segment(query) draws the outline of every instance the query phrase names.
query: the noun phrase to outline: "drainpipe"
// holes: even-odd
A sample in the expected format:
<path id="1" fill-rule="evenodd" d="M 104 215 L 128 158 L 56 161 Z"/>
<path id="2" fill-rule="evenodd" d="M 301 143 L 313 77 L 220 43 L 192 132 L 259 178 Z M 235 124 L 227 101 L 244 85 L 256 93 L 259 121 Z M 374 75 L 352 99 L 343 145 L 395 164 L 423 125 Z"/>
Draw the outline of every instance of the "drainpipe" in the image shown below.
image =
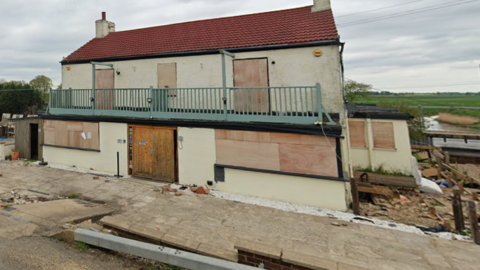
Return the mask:
<path id="1" fill-rule="evenodd" d="M 226 55 L 231 57 L 234 58 L 235 58 L 235 54 L 234 54 L 222 49 L 220 52 L 222 56 L 222 77 L 223 91 L 223 95 L 222 99 L 224 106 L 224 118 L 226 121 L 227 117 L 227 83 L 226 64 Z"/>
<path id="2" fill-rule="evenodd" d="M 370 164 L 370 168 L 373 172 L 375 169 L 375 163 L 373 150 L 374 146 L 373 136 L 372 127 L 372 123 L 370 118 L 367 118 L 366 121 L 367 121 L 367 125 L 366 130 L 367 128 L 368 147 L 369 161 Z"/>

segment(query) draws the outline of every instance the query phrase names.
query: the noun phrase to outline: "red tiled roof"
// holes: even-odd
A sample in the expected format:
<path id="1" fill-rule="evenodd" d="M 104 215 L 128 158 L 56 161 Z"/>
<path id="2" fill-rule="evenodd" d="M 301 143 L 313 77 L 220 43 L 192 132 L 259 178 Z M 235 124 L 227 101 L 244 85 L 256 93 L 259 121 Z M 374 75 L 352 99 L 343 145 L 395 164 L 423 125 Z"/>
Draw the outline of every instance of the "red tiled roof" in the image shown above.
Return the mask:
<path id="1" fill-rule="evenodd" d="M 338 34 L 331 10 L 311 12 L 311 6 L 298 8 L 247 15 L 189 22 L 148 28 L 115 32 L 103 38 L 95 38 L 67 57 L 63 62 L 74 61 L 104 59 L 134 56 L 143 56 L 167 53 L 214 50 L 219 49 L 291 44 L 295 44 L 338 39 Z"/>

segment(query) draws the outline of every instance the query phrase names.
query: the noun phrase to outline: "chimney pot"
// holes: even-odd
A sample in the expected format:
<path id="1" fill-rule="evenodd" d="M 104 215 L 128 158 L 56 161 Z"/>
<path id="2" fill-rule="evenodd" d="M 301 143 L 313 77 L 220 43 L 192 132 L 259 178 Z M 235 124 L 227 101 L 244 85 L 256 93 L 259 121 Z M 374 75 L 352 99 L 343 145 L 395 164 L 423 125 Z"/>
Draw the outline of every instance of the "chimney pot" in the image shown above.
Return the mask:
<path id="1" fill-rule="evenodd" d="M 96 26 L 96 38 L 102 38 L 106 36 L 111 33 L 115 32 L 115 24 L 106 20 L 106 12 L 102 12 L 102 19 L 95 22 Z"/>
<path id="2" fill-rule="evenodd" d="M 314 4 L 312 8 L 312 12 L 323 11 L 323 10 L 327 10 L 331 9 L 331 4 L 330 0 L 314 0 Z"/>

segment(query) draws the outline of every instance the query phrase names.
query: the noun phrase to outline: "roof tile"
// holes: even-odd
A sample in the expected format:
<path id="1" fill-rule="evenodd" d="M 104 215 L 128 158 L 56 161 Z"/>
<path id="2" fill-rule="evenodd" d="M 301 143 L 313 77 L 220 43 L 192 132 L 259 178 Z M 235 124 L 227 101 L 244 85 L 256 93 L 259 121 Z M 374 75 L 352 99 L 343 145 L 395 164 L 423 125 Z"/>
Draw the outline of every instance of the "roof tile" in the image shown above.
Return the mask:
<path id="1" fill-rule="evenodd" d="M 204 51 L 220 49 L 303 43 L 327 40 L 334 40 L 338 38 L 338 34 L 333 15 L 331 10 L 311 12 L 311 6 L 293 9 L 246 15 L 189 22 L 132 30 L 114 32 L 103 38 L 95 38 L 68 56 L 64 61 L 76 61 L 114 58 L 118 57 L 141 56 L 156 54 L 198 51 Z"/>

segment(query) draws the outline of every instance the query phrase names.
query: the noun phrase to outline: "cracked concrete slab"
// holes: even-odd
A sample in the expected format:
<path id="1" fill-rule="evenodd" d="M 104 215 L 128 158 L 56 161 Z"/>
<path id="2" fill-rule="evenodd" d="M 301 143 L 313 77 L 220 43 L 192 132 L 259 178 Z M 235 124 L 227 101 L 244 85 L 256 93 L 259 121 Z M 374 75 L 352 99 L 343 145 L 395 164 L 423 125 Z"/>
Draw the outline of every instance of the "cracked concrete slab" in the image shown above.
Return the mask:
<path id="1" fill-rule="evenodd" d="M 26 237 L 33 235 L 38 228 L 38 226 L 34 224 L 27 221 L 23 221 L 10 217 L 0 214 L 0 238 L 6 238 L 4 239 L 14 240 L 19 238 Z"/>
<path id="2" fill-rule="evenodd" d="M 112 213 L 115 210 L 105 206 L 78 200 L 65 199 L 67 200 L 59 200 L 37 203 L 33 203 L 13 206 L 10 211 L 0 210 L 0 214 L 7 214 L 13 218 L 19 218 L 47 228 L 50 228 L 61 225 L 65 223 L 78 222 L 94 218 L 100 218 Z"/>

